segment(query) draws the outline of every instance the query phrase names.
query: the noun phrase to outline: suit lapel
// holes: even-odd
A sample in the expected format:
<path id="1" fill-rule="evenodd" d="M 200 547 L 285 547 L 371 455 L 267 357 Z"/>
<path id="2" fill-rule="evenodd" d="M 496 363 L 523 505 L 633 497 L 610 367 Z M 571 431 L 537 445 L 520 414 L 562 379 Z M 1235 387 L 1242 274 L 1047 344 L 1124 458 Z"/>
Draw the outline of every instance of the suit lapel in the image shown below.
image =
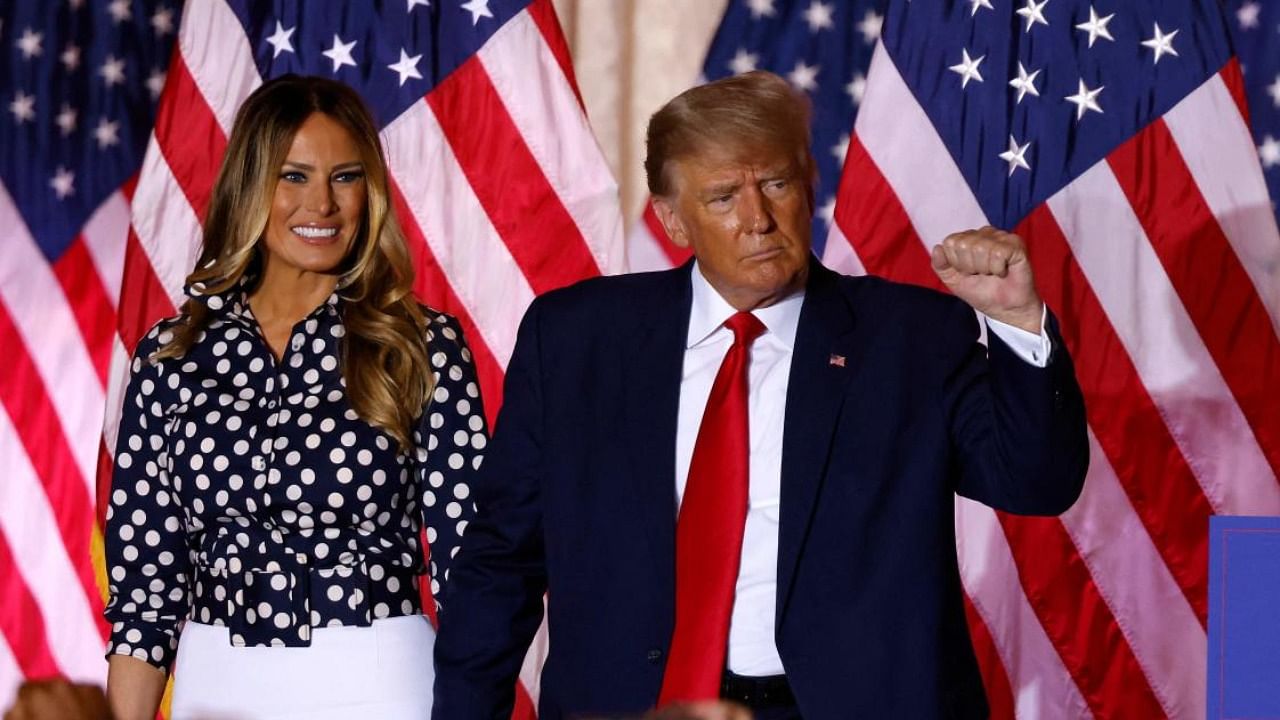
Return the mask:
<path id="1" fill-rule="evenodd" d="M 673 593 L 674 584 L 675 492 L 675 443 L 681 382 L 691 300 L 690 274 L 691 262 L 681 267 L 658 276 L 655 297 L 649 302 L 639 303 L 643 313 L 636 331 L 622 343 L 625 387 L 621 421 L 628 444 L 627 455 L 628 467 L 621 470 L 631 479 L 638 524 L 649 545 L 656 580 Z"/>
<path id="2" fill-rule="evenodd" d="M 837 276 L 816 261 L 811 263 L 810 276 L 798 326 L 787 392 L 782 455 L 778 572 L 777 622 L 781 626 L 799 558 L 806 540 L 817 497 L 824 478 L 836 424 L 846 399 L 846 389 L 857 370 L 860 353 L 853 336 L 854 318 L 846 298 L 840 293 Z"/>

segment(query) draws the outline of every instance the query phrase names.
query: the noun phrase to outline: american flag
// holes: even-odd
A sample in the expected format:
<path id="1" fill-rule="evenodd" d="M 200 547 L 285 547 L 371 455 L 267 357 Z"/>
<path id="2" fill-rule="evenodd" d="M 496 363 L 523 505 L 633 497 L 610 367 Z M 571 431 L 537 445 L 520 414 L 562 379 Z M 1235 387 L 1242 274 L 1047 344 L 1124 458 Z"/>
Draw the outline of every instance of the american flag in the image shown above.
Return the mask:
<path id="1" fill-rule="evenodd" d="M 92 557 L 100 558 L 101 538 L 94 511 L 96 468 L 108 467 L 129 352 L 154 321 L 174 313 L 199 246 L 200 223 L 236 108 L 265 78 L 289 72 L 332 76 L 360 90 L 379 121 L 394 183 L 394 201 L 416 263 L 418 293 L 424 301 L 461 319 L 475 357 L 490 418 L 501 404 L 501 381 L 522 312 L 535 294 L 593 275 L 622 271 L 624 256 L 616 187 L 587 123 L 551 0 L 388 0 L 384 2 L 208 0 L 90 0 L 0 4 L 0 77 L 4 77 L 0 156 L 0 347 L 6 366 L 0 377 L 0 705 L 6 707 L 21 679 L 56 674 L 100 682 L 105 679 L 102 597 Z M 540 645 L 530 653 L 517 714 L 532 715 Z"/>
<path id="2" fill-rule="evenodd" d="M 995 717 L 1202 717 L 1206 709 L 1207 519 L 1210 514 L 1280 514 L 1280 240 L 1258 157 L 1275 191 L 1280 175 L 1280 23 L 1276 3 L 1234 2 L 1227 17 L 1216 0 L 956 0 L 951 2 L 778 0 L 733 0 L 703 70 L 708 79 L 757 67 L 778 73 L 809 94 L 814 104 L 813 151 L 821 169 L 814 232 L 826 264 L 854 275 L 866 272 L 942 289 L 929 266 L 928 249 L 952 231 L 989 224 L 1016 230 L 1028 241 L 1040 291 L 1059 318 L 1086 396 L 1093 461 L 1082 500 L 1059 519 L 1016 518 L 961 499 L 956 502 L 957 544 L 971 629 Z M 629 238 L 632 267 L 664 267 L 682 260 L 650 213 Z M 1250 89 L 1256 140 L 1247 125 L 1241 65 L 1233 56 L 1227 21 L 1233 21 Z"/>
<path id="3" fill-rule="evenodd" d="M 1082 498 L 1060 519 L 1017 518 L 960 499 L 955 504 L 959 558 L 974 638 L 997 717 L 1202 717 L 1206 709 L 1207 528 L 1210 514 L 1280 514 L 1280 237 L 1248 125 L 1240 65 L 1234 57 L 1223 7 L 1215 0 L 969 0 L 941 3 L 892 0 L 887 12 L 849 150 L 824 260 L 837 268 L 936 286 L 926 250 L 955 229 L 992 224 L 1016 230 L 1027 240 L 1041 295 L 1057 313 L 1085 395 L 1093 459 Z"/>

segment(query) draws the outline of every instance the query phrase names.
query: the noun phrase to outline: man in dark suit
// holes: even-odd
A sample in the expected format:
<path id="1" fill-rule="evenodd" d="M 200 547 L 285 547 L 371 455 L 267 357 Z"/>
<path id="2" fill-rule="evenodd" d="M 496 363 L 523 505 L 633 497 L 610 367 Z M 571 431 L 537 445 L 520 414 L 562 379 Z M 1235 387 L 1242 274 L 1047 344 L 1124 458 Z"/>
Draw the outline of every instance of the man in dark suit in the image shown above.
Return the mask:
<path id="1" fill-rule="evenodd" d="M 689 90 L 658 112 L 649 123 L 647 170 L 656 209 L 673 242 L 693 248 L 696 261 L 672 271 L 593 279 L 536 299 L 524 319 L 507 374 L 505 400 L 474 497 L 478 507 L 445 590 L 436 650 L 435 718 L 507 718 L 518 669 L 547 602 L 551 646 L 541 678 L 541 719 L 640 713 L 659 704 L 722 697 L 748 704 L 760 719 L 984 717 L 987 706 L 965 622 L 953 535 L 955 493 L 1013 513 L 1058 514 L 1080 493 L 1088 458 L 1082 402 L 1068 355 L 1035 288 L 1023 240 L 991 228 L 951 235 L 933 250 L 933 268 L 954 295 L 828 271 L 810 253 L 814 174 L 805 101 L 776 75 L 751 73 Z M 987 317 L 989 351 L 980 344 L 975 308 Z"/>

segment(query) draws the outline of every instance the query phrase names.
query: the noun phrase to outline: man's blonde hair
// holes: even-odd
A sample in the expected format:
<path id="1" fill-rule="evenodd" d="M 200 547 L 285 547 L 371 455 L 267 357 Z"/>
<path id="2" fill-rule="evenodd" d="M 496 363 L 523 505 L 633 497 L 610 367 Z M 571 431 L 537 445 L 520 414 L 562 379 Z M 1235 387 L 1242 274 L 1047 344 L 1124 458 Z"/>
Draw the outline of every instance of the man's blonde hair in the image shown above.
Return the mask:
<path id="1" fill-rule="evenodd" d="M 810 105 L 807 96 L 793 88 L 781 77 L 765 71 L 753 71 L 691 88 L 674 98 L 652 116 L 647 127 L 645 168 L 650 194 L 668 199 L 675 190 L 671 175 L 671 162 L 717 149 L 744 155 L 763 150 L 782 150 L 790 155 L 808 187 L 811 208 L 818 170 L 810 149 Z"/>

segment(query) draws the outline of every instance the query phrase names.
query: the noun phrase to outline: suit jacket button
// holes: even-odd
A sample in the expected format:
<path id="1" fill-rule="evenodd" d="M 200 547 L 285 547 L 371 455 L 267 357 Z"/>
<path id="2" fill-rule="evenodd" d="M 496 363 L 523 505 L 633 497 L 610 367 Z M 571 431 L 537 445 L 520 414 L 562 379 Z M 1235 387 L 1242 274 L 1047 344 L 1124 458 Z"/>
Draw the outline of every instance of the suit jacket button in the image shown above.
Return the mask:
<path id="1" fill-rule="evenodd" d="M 646 656 L 647 660 L 652 663 L 657 663 L 662 659 L 663 651 L 658 648 L 654 648 L 647 651 Z"/>

